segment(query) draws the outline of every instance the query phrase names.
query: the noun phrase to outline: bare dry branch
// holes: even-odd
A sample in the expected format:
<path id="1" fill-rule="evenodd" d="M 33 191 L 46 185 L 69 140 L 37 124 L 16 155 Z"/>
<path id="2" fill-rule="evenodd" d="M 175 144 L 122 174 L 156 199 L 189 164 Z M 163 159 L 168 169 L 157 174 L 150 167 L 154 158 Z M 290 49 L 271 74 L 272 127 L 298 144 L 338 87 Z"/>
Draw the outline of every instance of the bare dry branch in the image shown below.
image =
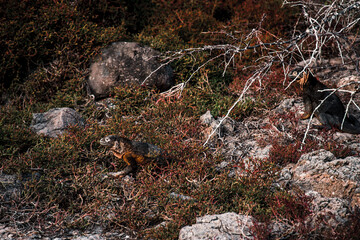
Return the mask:
<path id="1" fill-rule="evenodd" d="M 207 144 L 211 136 L 215 133 L 237 104 L 243 100 L 245 94 L 255 81 L 260 81 L 270 72 L 270 68 L 275 64 L 281 64 L 284 75 L 284 85 L 288 88 L 296 79 L 286 84 L 286 77 L 292 67 L 302 61 L 302 69 L 299 73 L 298 78 L 305 71 L 314 67 L 315 63 L 324 59 L 326 51 L 329 46 L 334 46 L 343 63 L 349 60 L 355 65 L 358 73 L 360 76 L 359 65 L 359 57 L 357 52 L 355 51 L 349 38 L 354 34 L 350 31 L 360 22 L 360 1 L 350 0 L 335 0 L 328 4 L 311 1 L 296 1 L 284 0 L 283 5 L 301 9 L 302 15 L 298 22 L 294 27 L 291 39 L 282 39 L 272 35 L 274 41 L 270 42 L 263 42 L 261 35 L 269 32 L 262 28 L 261 22 L 248 35 L 241 35 L 243 33 L 211 32 L 207 32 L 203 34 L 221 34 L 230 39 L 233 44 L 208 45 L 203 47 L 191 48 L 175 51 L 171 51 L 164 54 L 163 59 L 164 62 L 161 67 L 186 56 L 191 56 L 196 60 L 196 54 L 209 53 L 209 59 L 202 63 L 191 73 L 189 78 L 184 82 L 179 84 L 163 94 L 167 96 L 172 96 L 176 94 L 180 96 L 185 87 L 198 71 L 212 62 L 220 59 L 224 56 L 223 65 L 223 76 L 227 70 L 230 64 L 237 59 L 242 59 L 244 52 L 252 51 L 259 56 L 254 66 L 254 72 L 248 79 L 239 97 L 230 108 L 227 113 L 210 135 L 204 144 Z M 348 111 L 350 103 L 354 103 L 359 108 L 353 100 L 354 93 L 351 93 L 351 98 L 346 107 L 346 114 Z M 313 113 L 307 128 L 303 142 L 305 141 L 314 113 Z M 336 89 L 330 89 L 332 95 L 341 90 L 342 86 Z M 298 27 L 302 21 L 302 28 Z M 235 34 L 240 35 L 238 38 Z M 148 79 L 147 77 L 143 83 Z"/>

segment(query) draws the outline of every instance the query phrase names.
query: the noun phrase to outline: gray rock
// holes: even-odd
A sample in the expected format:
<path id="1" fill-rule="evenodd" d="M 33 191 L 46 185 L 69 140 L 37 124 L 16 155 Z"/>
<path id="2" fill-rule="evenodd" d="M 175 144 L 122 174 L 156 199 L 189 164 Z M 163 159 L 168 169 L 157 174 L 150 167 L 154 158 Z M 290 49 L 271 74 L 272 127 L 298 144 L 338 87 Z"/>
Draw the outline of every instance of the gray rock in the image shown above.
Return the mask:
<path id="1" fill-rule="evenodd" d="M 87 235 L 79 236 L 75 238 L 72 239 L 75 240 L 106 240 L 106 238 L 101 236 L 98 234 L 91 234 Z"/>
<path id="2" fill-rule="evenodd" d="M 200 117 L 200 122 L 203 124 L 208 126 L 203 132 L 205 138 L 208 138 L 210 134 L 212 134 L 215 129 L 216 131 L 212 136 L 213 140 L 217 138 L 222 138 L 226 136 L 230 136 L 235 134 L 235 131 L 237 127 L 237 123 L 233 119 L 229 118 L 229 117 L 225 119 L 221 118 L 216 119 L 211 115 L 210 111 L 208 111 Z M 220 123 L 221 121 L 221 125 L 219 125 Z"/>
<path id="3" fill-rule="evenodd" d="M 88 81 L 88 85 L 92 93 L 97 97 L 103 97 L 107 95 L 112 87 L 120 85 L 125 86 L 140 85 L 146 80 L 144 84 L 151 87 L 155 87 L 161 91 L 169 90 L 174 84 L 172 68 L 169 65 L 163 66 L 155 59 L 161 54 L 159 52 L 149 47 L 143 46 L 134 42 L 116 42 L 103 50 L 101 56 L 97 58 L 90 68 L 90 75 Z"/>
<path id="4" fill-rule="evenodd" d="M 351 213 L 351 207 L 349 201 L 341 198 L 333 197 L 323 197 L 318 193 L 314 191 L 310 191 L 305 194 L 313 198 L 311 205 L 311 211 L 314 213 L 306 220 L 314 230 L 316 227 L 316 232 L 320 233 L 322 232 L 326 232 L 330 230 L 334 230 L 337 228 L 345 226 L 349 224 Z"/>
<path id="5" fill-rule="evenodd" d="M 215 120 L 210 111 L 208 110 L 207 112 L 200 117 L 200 121 L 202 124 L 210 126 Z"/>
<path id="6" fill-rule="evenodd" d="M 325 150 L 320 150 L 302 155 L 297 164 L 288 166 L 282 170 L 282 175 L 291 173 L 292 179 L 287 179 L 286 185 L 295 185 L 299 187 L 304 191 L 315 191 L 319 193 L 324 197 L 337 197 L 351 200 L 350 201 L 352 206 L 360 206 L 360 157 L 356 157 L 350 156 L 344 159 L 336 159 L 332 153 Z"/>
<path id="7" fill-rule="evenodd" d="M 220 240 L 235 240 L 239 239 L 243 240 L 254 239 L 250 229 L 254 226 L 254 218 L 250 216 L 243 215 L 239 215 L 230 211 L 229 213 L 226 213 L 218 215 L 208 215 L 196 218 L 196 224 L 189 226 L 184 227 L 180 230 L 179 239 L 182 240 L 215 239 Z"/>
<path id="8" fill-rule="evenodd" d="M 43 113 L 34 113 L 32 122 L 30 128 L 38 134 L 43 134 L 50 137 L 56 137 L 63 134 L 63 133 L 68 127 L 73 125 L 84 126 L 84 121 L 80 114 L 73 109 L 69 108 L 55 108 Z"/>
<path id="9" fill-rule="evenodd" d="M 293 232 L 292 230 L 293 226 L 285 221 L 284 222 L 277 220 L 279 219 L 274 219 L 276 220 L 271 221 L 268 227 L 269 232 L 270 234 L 269 239 L 291 239 L 293 238 L 289 238 L 292 236 Z"/>
<path id="10" fill-rule="evenodd" d="M 234 120 L 229 117 L 224 120 L 224 122 L 222 117 L 215 119 L 211 114 L 209 110 L 205 114 L 200 117 L 200 120 L 203 124 L 209 126 L 202 131 L 206 139 L 216 128 L 216 132 L 210 137 L 209 146 L 213 146 L 216 147 L 216 142 L 221 143 L 222 147 L 221 151 L 227 160 L 222 165 L 217 166 L 217 170 L 220 171 L 226 166 L 226 164 L 243 162 L 244 169 L 239 167 L 235 168 L 230 172 L 229 177 L 242 177 L 250 173 L 254 169 L 255 161 L 268 159 L 271 147 L 270 144 L 264 146 L 258 143 L 261 141 L 265 142 L 269 135 L 273 134 L 263 128 L 268 124 L 268 120 L 263 118 L 255 119 L 251 119 L 247 121 L 239 122 Z M 219 126 L 220 120 L 223 123 Z M 295 100 L 290 101 L 295 103 Z M 243 165 L 241 164 L 237 166 Z"/>
<path id="11" fill-rule="evenodd" d="M 20 179 L 19 181 L 16 175 L 9 175 L 1 173 L 0 174 L 0 192 L 1 200 L 8 202 L 12 200 L 17 199 L 20 197 L 22 189 L 22 185 Z"/>
<path id="12" fill-rule="evenodd" d="M 184 195 L 173 192 L 171 192 L 170 195 L 171 199 L 172 198 L 188 201 L 192 201 L 195 200 L 195 199 L 189 196 Z"/>
<path id="13" fill-rule="evenodd" d="M 339 132 L 335 132 L 333 135 L 333 139 L 337 142 L 350 142 L 354 140 L 354 135 L 349 133 Z"/>
<path id="14" fill-rule="evenodd" d="M 284 114 L 288 112 L 294 107 L 295 103 L 296 103 L 294 98 L 289 98 L 291 99 L 284 99 L 274 110 L 276 113 L 280 114 Z"/>
<path id="15" fill-rule="evenodd" d="M 219 171 L 223 170 L 224 169 L 229 166 L 229 162 L 225 161 L 222 161 L 221 163 L 216 166 L 216 170 Z"/>
<path id="16" fill-rule="evenodd" d="M 337 87 L 341 87 L 341 89 L 346 90 L 352 91 L 356 91 L 356 90 L 359 85 L 360 80 L 360 76 L 354 75 L 348 75 L 340 79 L 339 80 L 336 84 L 337 84 Z"/>
<path id="17" fill-rule="evenodd" d="M 331 152 L 324 150 L 320 150 L 302 155 L 297 164 L 290 164 L 284 168 L 281 172 L 279 181 L 283 187 L 300 189 L 312 198 L 310 206 L 311 214 L 306 221 L 311 228 L 315 229 L 318 234 L 332 231 L 342 226 L 346 226 L 349 222 L 352 213 L 352 209 L 360 207 L 360 157 L 349 156 L 343 159 L 337 159 Z"/>

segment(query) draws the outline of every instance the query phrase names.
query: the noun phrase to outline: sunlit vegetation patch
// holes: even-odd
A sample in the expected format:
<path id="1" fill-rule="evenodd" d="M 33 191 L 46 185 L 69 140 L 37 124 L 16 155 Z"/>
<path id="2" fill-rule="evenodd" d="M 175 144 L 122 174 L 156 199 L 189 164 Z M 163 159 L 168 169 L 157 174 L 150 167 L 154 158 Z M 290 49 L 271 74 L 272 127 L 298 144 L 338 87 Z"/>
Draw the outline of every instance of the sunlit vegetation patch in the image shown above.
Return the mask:
<path id="1" fill-rule="evenodd" d="M 7 173 L 17 172 L 25 182 L 22 201 L 14 203 L 17 209 L 28 208 L 31 201 L 40 201 L 36 206 L 31 208 L 34 214 L 30 216 L 35 222 L 48 221 L 36 227 L 47 233 L 61 232 L 64 227 L 82 229 L 87 229 L 99 224 L 108 229 L 131 229 L 146 238 L 175 239 L 181 227 L 193 223 L 196 216 L 219 213 L 230 211 L 248 213 L 260 219 L 272 219 L 272 209 L 279 207 L 272 204 L 273 198 L 286 193 L 271 190 L 270 186 L 275 178 L 274 164 L 259 162 L 249 176 L 238 179 L 229 177 L 230 168 L 220 171 L 215 167 L 224 159 L 219 155 L 214 155 L 203 145 L 202 126 L 198 119 L 205 109 L 213 107 L 210 103 L 203 104 L 202 108 L 191 103 L 204 92 L 186 90 L 181 98 L 165 98 L 157 93 L 142 88 L 134 89 L 127 89 L 119 87 L 111 95 L 116 108 L 110 110 L 111 117 L 105 126 L 98 125 L 97 121 L 89 119 L 85 128 L 73 127 L 64 136 L 54 139 L 43 137 L 36 137 L 32 132 L 27 133 L 35 139 L 26 151 L 17 153 L 16 157 L 8 158 L 4 154 L 3 171 Z M 104 178 L 108 172 L 119 171 L 125 167 L 125 163 L 111 156 L 99 143 L 99 139 L 109 134 L 120 134 L 135 140 L 150 142 L 157 145 L 166 151 L 167 165 L 161 166 L 154 163 L 141 167 L 133 180 L 123 181 L 119 179 Z M 185 200 L 175 196 L 174 193 L 191 198 Z M 163 227 L 153 228 L 162 222 L 166 223 Z"/>

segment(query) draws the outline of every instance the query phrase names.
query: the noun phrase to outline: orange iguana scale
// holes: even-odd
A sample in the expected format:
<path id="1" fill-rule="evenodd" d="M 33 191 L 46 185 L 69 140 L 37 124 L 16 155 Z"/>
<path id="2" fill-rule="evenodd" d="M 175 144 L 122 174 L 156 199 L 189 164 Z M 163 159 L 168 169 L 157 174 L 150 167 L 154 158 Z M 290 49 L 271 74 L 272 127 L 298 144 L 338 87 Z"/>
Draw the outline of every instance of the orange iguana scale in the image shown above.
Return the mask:
<path id="1" fill-rule="evenodd" d="M 163 150 L 156 146 L 148 143 L 133 141 L 127 138 L 115 135 L 110 135 L 105 137 L 100 140 L 100 144 L 109 148 L 116 158 L 122 159 L 128 166 L 124 170 L 117 173 L 116 176 L 121 175 L 126 175 L 137 170 L 138 165 L 143 165 L 150 161 L 155 161 L 159 162 L 158 160 L 162 159 Z"/>

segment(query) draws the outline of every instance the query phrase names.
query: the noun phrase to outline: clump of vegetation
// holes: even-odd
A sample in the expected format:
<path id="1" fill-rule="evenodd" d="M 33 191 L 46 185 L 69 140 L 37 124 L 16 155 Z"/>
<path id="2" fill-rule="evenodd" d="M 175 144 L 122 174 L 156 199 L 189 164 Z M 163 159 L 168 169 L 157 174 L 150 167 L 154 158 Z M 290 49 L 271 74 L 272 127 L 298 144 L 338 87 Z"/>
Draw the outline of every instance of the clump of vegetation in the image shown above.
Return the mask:
<path id="1" fill-rule="evenodd" d="M 296 163 L 299 159 L 304 153 L 308 153 L 316 150 L 323 149 L 327 150 L 331 152 L 338 158 L 344 158 L 348 156 L 352 156 L 356 153 L 346 146 L 341 144 L 333 138 L 333 134 L 329 134 L 329 130 L 324 129 L 318 133 L 319 137 L 315 138 L 313 137 L 309 137 L 305 139 L 305 143 L 302 142 L 305 133 L 297 128 L 299 120 L 299 118 L 295 116 L 295 112 L 288 112 L 290 113 L 276 115 L 272 117 L 272 122 L 274 126 L 278 126 L 285 122 L 287 123 L 291 123 L 291 128 L 289 128 L 289 133 L 292 137 L 290 138 L 282 135 L 274 136 L 271 143 L 272 147 L 271 147 L 269 155 L 269 159 L 276 164 L 283 166 L 290 163 Z"/>
<path id="2" fill-rule="evenodd" d="M 3 7 L 1 11 L 2 19 L 0 28 L 1 34 L 0 47 L 5 50 L 2 54 L 0 65 L 0 71 L 1 89 L 11 89 L 13 93 L 21 94 L 28 99 L 44 100 L 48 101 L 57 96 L 64 98 L 80 98 L 84 81 L 89 63 L 99 51 L 101 47 L 125 37 L 126 31 L 122 23 L 115 27 L 103 27 L 91 21 L 90 16 L 79 10 L 75 4 L 70 1 L 51 1 L 43 0 L 35 3 L 27 1 L 1 1 Z M 69 103 L 66 99 L 62 99 L 64 105 Z"/>
<path id="3" fill-rule="evenodd" d="M 142 237 L 176 239 L 179 228 L 192 222 L 198 216 L 210 213 L 221 213 L 225 211 L 248 212 L 256 216 L 271 216 L 269 197 L 274 194 L 270 189 L 274 176 L 270 166 L 260 164 L 249 177 L 237 180 L 228 177 L 228 171 L 220 173 L 216 171 L 216 165 L 222 161 L 221 156 L 213 155 L 200 142 L 203 127 L 198 120 L 200 112 L 188 105 L 191 94 L 179 100 L 163 98 L 158 93 L 150 93 L 145 89 L 129 89 L 117 88 L 113 94 L 114 103 L 117 107 L 112 111 L 106 127 L 99 126 L 96 121 L 89 120 L 85 129 L 72 127 L 64 136 L 54 139 L 39 137 L 39 141 L 25 152 L 17 154 L 18 162 L 11 158 L 5 158 L 2 167 L 3 171 L 7 173 L 18 171 L 25 178 L 30 178 L 25 184 L 24 198 L 30 201 L 41 198 L 41 204 L 32 209 L 34 213 L 31 218 L 35 223 L 47 218 L 51 225 L 41 225 L 42 230 L 51 233 L 59 231 L 65 226 L 72 228 L 86 228 L 100 223 L 109 228 L 124 227 L 137 231 Z M 103 174 L 124 168 L 125 164 L 111 157 L 99 144 L 99 138 L 112 133 L 118 133 L 134 139 L 153 143 L 165 150 L 171 160 L 168 166 L 162 167 L 151 164 L 140 169 L 133 182 L 126 183 L 116 179 L 102 179 Z M 185 201 L 171 197 L 172 192 L 192 197 L 194 200 Z M 170 224 L 160 230 L 151 228 L 162 222 L 170 220 Z M 29 207 L 25 201 L 14 202 L 17 209 Z M 127 100 L 134 104 L 131 109 Z M 23 166 L 20 171 L 19 164 Z M 47 209 L 44 213 L 41 209 Z"/>

